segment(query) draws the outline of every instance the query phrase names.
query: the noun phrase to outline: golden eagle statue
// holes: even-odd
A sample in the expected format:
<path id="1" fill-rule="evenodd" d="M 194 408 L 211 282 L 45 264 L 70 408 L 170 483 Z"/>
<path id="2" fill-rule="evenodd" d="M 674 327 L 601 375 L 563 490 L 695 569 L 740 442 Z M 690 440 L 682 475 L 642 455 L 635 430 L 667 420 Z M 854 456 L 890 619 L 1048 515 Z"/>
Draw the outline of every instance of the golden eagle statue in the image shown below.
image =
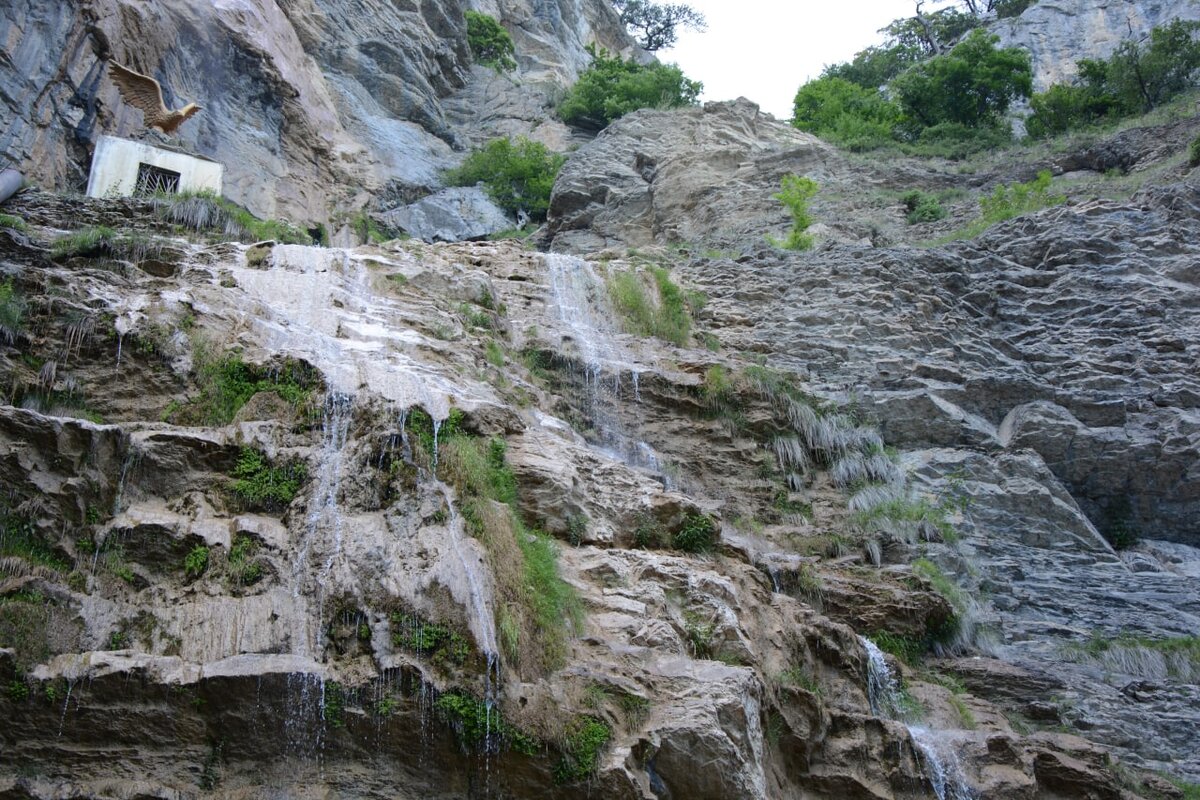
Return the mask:
<path id="1" fill-rule="evenodd" d="M 117 87 L 123 100 L 129 105 L 143 112 L 145 126 L 159 129 L 165 134 L 172 134 L 185 121 L 202 109 L 196 103 L 190 103 L 177 110 L 169 110 L 165 105 L 161 87 L 158 81 L 153 78 L 134 71 L 110 59 L 110 76 Z"/>

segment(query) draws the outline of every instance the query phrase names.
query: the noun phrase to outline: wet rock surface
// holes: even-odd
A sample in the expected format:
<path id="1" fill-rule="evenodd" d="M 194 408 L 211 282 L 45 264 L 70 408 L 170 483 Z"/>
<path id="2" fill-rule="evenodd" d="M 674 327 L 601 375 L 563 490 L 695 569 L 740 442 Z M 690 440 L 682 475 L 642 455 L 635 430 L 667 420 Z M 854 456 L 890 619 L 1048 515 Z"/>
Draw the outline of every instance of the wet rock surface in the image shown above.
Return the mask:
<path id="1" fill-rule="evenodd" d="M 18 404 L 0 414 L 7 513 L 31 520 L 33 534 L 54 552 L 41 563 L 4 561 L 6 607 L 38 611 L 25 622 L 52 647 L 31 652 L 26 638 L 0 656 L 5 751 L 26 767 L 3 778 L 14 796 L 260 794 L 456 797 L 469 796 L 927 797 L 935 774 L 905 723 L 872 715 L 862 635 L 892 628 L 912 638 L 944 626 L 949 602 L 897 558 L 905 541 L 889 543 L 883 572 L 857 554 L 797 556 L 796 549 L 845 517 L 845 496 L 818 470 L 799 493 L 779 495 L 769 432 L 781 425 L 770 399 L 747 393 L 744 427 L 732 429 L 713 417 L 699 395 L 713 353 L 610 332 L 605 343 L 585 341 L 604 327 L 570 316 L 583 300 L 602 303 L 604 270 L 628 268 L 530 252 L 513 243 L 433 245 L 410 241 L 349 250 L 173 241 L 183 255 L 173 276 L 156 277 L 118 260 L 52 262 L 38 248 L 53 236 L 54 203 L 31 193 L 16 209 L 37 222 L 24 243 L 8 239 L 2 264 L 28 305 L 20 338 L 3 350 L 3 375 Z M 530 653 L 497 647 L 503 569 L 466 527 L 465 499 L 436 477 L 414 408 L 449 426 L 453 408 L 470 434 L 504 439 L 525 520 L 558 536 L 559 569 L 581 598 L 584 614 L 558 668 L 539 668 Z M 1038 631 L 1055 608 L 1052 594 L 1029 597 L 1002 571 L 1006 558 L 1061 560 L 1068 544 L 1100 569 L 1125 570 L 1039 457 L 1025 449 L 1007 457 L 997 441 L 960 489 L 980 497 L 963 529 L 964 548 L 928 545 L 950 568 L 974 549 L 995 601 L 980 616 L 1004 620 L 1000 593 L 1023 606 L 1005 643 L 1028 674 L 1054 643 Z M 987 797 L 1050 797 L 1078 790 L 1119 797 L 1120 785 L 1101 748 L 1072 736 L 1016 733 L 1001 712 L 1031 681 L 984 699 L 991 677 L 971 679 L 973 726 L 958 722 L 951 692 L 911 669 L 905 677 L 971 784 Z M 283 387 L 260 392 L 228 422 L 180 424 L 202 390 L 196 370 L 207 349 L 263 366 L 266 382 L 292 358 L 320 374 L 311 405 L 289 406 Z M 245 508 L 235 487 L 247 449 L 306 469 L 294 498 L 270 507 Z M 480 741 L 445 697 L 491 697 L 509 729 Z M 36 360 L 55 356 L 59 365 L 50 391 L 79 387 L 87 408 L 38 401 Z M 609 731 L 586 782 L 569 773 L 588 719 Z M 1023 514 L 1029 552 L 983 549 L 1002 527 L 991 515 Z M 418 618 L 454 631 L 469 645 L 464 654 L 413 645 Z M 933 492 L 962 450 L 904 456 Z M 709 279 L 708 322 L 733 342 L 740 328 L 722 323 L 737 295 Z M 718 541 L 707 554 L 688 554 L 674 537 L 709 514 Z M 742 519 L 804 497 L 811 512 L 779 512 L 758 529 Z M 1142 554 L 1187 574 L 1186 552 L 1163 545 Z M 118 214 L 125 204 L 58 202 L 78 215 Z M 1028 490 L 1000 503 L 986 494 L 1003 481 Z M 699 264 L 678 268 L 692 286 L 705 285 Z M 176 236 L 134 211 L 152 236 Z M 96 315 L 93 329 L 79 327 L 79 308 Z M 554 280 L 579 276 L 583 296 Z M 1070 541 L 1051 532 L 1063 520 L 1073 525 Z M 138 403 L 114 387 L 134 380 Z M 1160 764 L 1162 745 L 1143 762 Z"/>

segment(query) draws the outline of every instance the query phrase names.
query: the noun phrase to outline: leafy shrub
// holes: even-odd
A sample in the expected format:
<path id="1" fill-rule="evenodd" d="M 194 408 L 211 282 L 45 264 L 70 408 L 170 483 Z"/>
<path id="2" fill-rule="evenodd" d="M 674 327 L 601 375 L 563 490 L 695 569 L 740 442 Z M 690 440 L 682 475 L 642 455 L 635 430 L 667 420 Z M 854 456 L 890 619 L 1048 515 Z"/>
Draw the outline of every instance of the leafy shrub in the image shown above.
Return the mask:
<path id="1" fill-rule="evenodd" d="M 557 783 L 569 783 L 584 780 L 592 776 L 598 767 L 600 753 L 611 738 L 612 732 L 607 723 L 590 716 L 582 716 L 574 719 L 566 734 L 562 746 L 562 757 L 553 770 Z"/>
<path id="2" fill-rule="evenodd" d="M 775 244 L 788 250 L 808 250 L 814 245 L 814 237 L 806 232 L 813 220 L 808 210 L 808 202 L 819 190 L 818 184 L 810 178 L 793 175 L 783 177 L 781 191 L 773 196 L 783 204 L 792 216 L 793 226 L 786 239 Z"/>
<path id="3" fill-rule="evenodd" d="M 468 9 L 465 13 L 467 28 L 468 43 L 473 56 L 478 63 L 495 68 L 498 71 L 513 71 L 517 65 L 514 57 L 515 49 L 511 35 L 494 17 Z"/>
<path id="4" fill-rule="evenodd" d="M 1060 134 L 1079 127 L 1100 122 L 1116 108 L 1115 98 L 1091 85 L 1079 86 L 1057 84 L 1050 87 L 1046 92 L 1036 93 L 1032 96 L 1030 102 L 1033 113 L 1026 121 L 1027 132 L 1033 139 Z"/>
<path id="5" fill-rule="evenodd" d="M 233 539 L 227 557 L 227 568 L 230 579 L 235 585 L 248 586 L 257 582 L 263 575 L 264 569 L 254 558 L 257 547 L 254 539 L 244 534 L 238 534 Z"/>
<path id="6" fill-rule="evenodd" d="M 492 139 L 482 149 L 472 152 L 460 166 L 448 172 L 445 179 L 449 186 L 468 186 L 483 182 L 489 196 L 502 208 L 512 214 L 524 213 L 539 221 L 545 219 L 554 182 L 565 160 L 564 156 L 553 153 L 541 143 L 519 135 L 516 139 L 504 138 Z"/>
<path id="7" fill-rule="evenodd" d="M 1014 99 L 1028 96 L 1032 89 L 1032 70 L 1028 53 L 1020 48 L 996 49 L 998 37 L 977 29 L 946 53 L 917 64 L 895 78 L 891 87 L 911 126 L 917 130 L 945 123 L 955 123 L 971 128 L 983 127 L 999 119 L 1007 110 Z"/>
<path id="8" fill-rule="evenodd" d="M 190 578 L 194 578 L 199 576 L 204 573 L 208 565 L 210 552 L 208 547 L 199 545 L 190 550 L 184 560 L 184 571 L 186 576 Z"/>
<path id="9" fill-rule="evenodd" d="M 591 130 L 600 130 L 619 117 L 642 108 L 673 108 L 695 105 L 703 87 L 702 83 L 688 79 L 678 66 L 658 63 L 643 65 L 631 59 L 627 61 L 604 50 L 597 51 L 590 45 L 588 51 L 593 60 L 564 98 L 558 109 L 559 117 L 568 124 Z"/>
<path id="10" fill-rule="evenodd" d="M 695 514 L 686 518 L 681 527 L 672 535 L 672 546 L 676 549 L 686 552 L 695 553 L 701 553 L 711 551 L 717 542 L 718 532 L 715 522 L 708 516 L 701 514 Z"/>
<path id="11" fill-rule="evenodd" d="M 310 403 L 313 391 L 319 382 L 318 372 L 305 363 L 288 359 L 276 368 L 263 368 L 247 364 L 236 354 L 214 355 L 204 344 L 198 345 L 192 359 L 199 391 L 196 397 L 169 410 L 166 416 L 178 424 L 222 425 L 231 422 L 239 410 L 258 392 L 274 392 L 295 409 L 304 408 Z"/>
<path id="12" fill-rule="evenodd" d="M 1009 219 L 1025 213 L 1065 202 L 1065 196 L 1049 194 L 1052 178 L 1049 170 L 1042 170 L 1033 181 L 996 187 L 991 195 L 981 198 L 980 202 L 983 218 L 989 225 Z"/>
<path id="13" fill-rule="evenodd" d="M 1190 142 L 1188 153 L 1188 166 L 1194 168 L 1200 165 L 1200 135 L 1199 135 Z M 2 308 L 2 302 L 0 302 L 0 308 Z M 0 326 L 0 331 L 2 331 L 2 326 Z M 1 318 L 3 313 L 0 313 Z"/>
<path id="14" fill-rule="evenodd" d="M 527 755 L 534 755 L 541 746 L 537 740 L 504 721 L 499 709 L 484 701 L 461 691 L 452 691 L 441 694 L 434 703 L 434 707 L 442 718 L 452 726 L 461 745 L 471 751 L 490 753 L 501 743 L 507 744 L 512 750 Z"/>
<path id="15" fill-rule="evenodd" d="M 923 15 L 930 28 L 928 32 L 923 23 L 915 17 L 896 19 L 881 31 L 888 37 L 883 45 L 870 47 L 858 53 L 851 62 L 827 67 L 821 77 L 840 77 L 869 89 L 878 89 L 911 66 L 936 54 L 938 49 L 930 38 L 930 33 L 939 45 L 957 40 L 966 32 L 981 24 L 976 15 L 962 12 L 952 8 Z"/>
<path id="16" fill-rule="evenodd" d="M 243 448 L 233 472 L 234 481 L 232 487 L 233 492 L 247 507 L 270 511 L 279 511 L 286 507 L 296 496 L 306 476 L 306 471 L 303 464 L 296 462 L 283 466 L 273 466 L 262 452 L 248 447 Z"/>
<path id="17" fill-rule="evenodd" d="M 902 117 L 900 107 L 874 88 L 865 88 L 844 78 L 833 76 L 825 76 L 802 85 L 794 99 L 793 126 L 852 150 L 860 150 L 878 146 L 892 139 L 894 129 Z"/>
<path id="18" fill-rule="evenodd" d="M 460 666 L 465 664 L 471 653 L 471 645 L 467 638 L 445 625 L 431 623 L 415 615 L 393 614 L 391 620 L 394 627 L 392 638 L 395 645 L 415 652 L 424 656 L 429 656 L 436 661 L 448 662 Z"/>
<path id="19" fill-rule="evenodd" d="M 936 196 L 924 193 L 918 190 L 914 190 L 905 194 L 902 199 L 907 212 L 906 217 L 909 224 L 917 224 L 937 221 L 945 218 L 947 212 Z"/>

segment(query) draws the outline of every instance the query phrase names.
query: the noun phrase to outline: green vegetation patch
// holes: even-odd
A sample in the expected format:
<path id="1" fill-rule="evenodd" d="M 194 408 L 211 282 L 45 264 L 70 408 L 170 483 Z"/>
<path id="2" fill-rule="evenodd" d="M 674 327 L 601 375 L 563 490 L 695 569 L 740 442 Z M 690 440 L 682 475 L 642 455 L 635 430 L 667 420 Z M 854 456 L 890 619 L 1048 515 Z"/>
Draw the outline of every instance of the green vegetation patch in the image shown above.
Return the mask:
<path id="1" fill-rule="evenodd" d="M 611 738 L 612 731 L 608 724 L 592 716 L 576 716 L 568 728 L 562 743 L 562 756 L 554 769 L 555 780 L 561 784 L 583 781 L 594 775 L 598 767 L 601 754 Z"/>
<path id="2" fill-rule="evenodd" d="M 599 130 L 624 115 L 641 108 L 674 108 L 695 105 L 703 88 L 702 83 L 688 79 L 679 67 L 662 63 L 642 64 L 633 59 L 627 60 L 589 45 L 587 50 L 593 61 L 570 89 L 558 108 L 559 117 L 568 124 L 585 129 Z"/>
<path id="3" fill-rule="evenodd" d="M 207 546 L 198 545 L 188 552 L 184 560 L 184 569 L 185 575 L 189 578 L 196 578 L 203 574 L 207 569 L 209 562 L 210 550 Z"/>
<path id="4" fill-rule="evenodd" d="M 26 303 L 20 292 L 15 288 L 13 280 L 10 278 L 0 282 L 0 341 L 15 343 L 21 333 L 23 320 L 26 309 Z"/>
<path id="5" fill-rule="evenodd" d="M 807 231 L 813 220 L 808 207 L 809 202 L 819 190 L 818 184 L 810 178 L 793 175 L 784 176 L 781 183 L 781 191 L 773 196 L 783 204 L 792 218 L 792 227 L 786 239 L 772 242 L 776 245 L 785 249 L 798 251 L 811 249 L 815 240 Z"/>
<path id="6" fill-rule="evenodd" d="M 434 703 L 434 707 L 443 720 L 452 726 L 462 748 L 472 752 L 489 752 L 497 744 L 502 744 L 519 753 L 526 755 L 535 755 L 541 748 L 541 742 L 504 721 L 499 707 L 460 691 L 450 691 L 440 695 Z"/>
<path id="7" fill-rule="evenodd" d="M 956 543 L 959 538 L 957 532 L 947 518 L 949 508 L 941 504 L 936 505 L 925 499 L 907 499 L 897 498 L 874 506 L 866 510 L 855 512 L 851 518 L 852 525 L 864 529 L 886 527 L 890 524 L 902 524 L 907 523 L 919 525 L 924 524 L 932 526 L 946 543 Z"/>
<path id="8" fill-rule="evenodd" d="M 247 447 L 242 449 L 233 472 L 232 492 L 246 508 L 258 510 L 277 512 L 286 508 L 295 497 L 307 477 L 304 465 L 297 461 L 280 466 L 273 465 L 262 451 Z"/>
<path id="9" fill-rule="evenodd" d="M 67 560 L 39 535 L 35 524 L 31 519 L 13 512 L 6 507 L 0 505 L 0 557 L 15 557 L 23 559 L 32 564 L 43 566 L 59 572 L 68 572 L 71 567 Z"/>
<path id="10" fill-rule="evenodd" d="M 418 615 L 397 612 L 391 615 L 390 620 L 393 627 L 392 639 L 395 645 L 437 662 L 458 666 L 464 666 L 473 652 L 469 639 L 448 626 L 429 622 Z"/>
<path id="11" fill-rule="evenodd" d="M 909 225 L 933 222 L 947 217 L 947 212 L 936 195 L 928 194 L 915 189 L 904 194 L 902 198 L 906 211 L 906 219 Z"/>
<path id="12" fill-rule="evenodd" d="M 973 238 L 992 226 L 1017 216 L 1064 203 L 1067 199 L 1065 195 L 1051 193 L 1052 176 L 1048 170 L 1042 170 L 1033 181 L 997 186 L 990 195 L 980 198 L 981 215 L 975 222 L 938 240 L 939 244 L 954 240 Z"/>
<path id="13" fill-rule="evenodd" d="M 635 271 L 610 271 L 606 281 L 608 294 L 627 331 L 640 336 L 650 336 L 685 347 L 690 339 L 692 322 L 689 307 L 689 297 L 672 279 L 668 268 L 649 263 L 646 267 L 658 292 L 656 300 L 651 298 L 642 277 Z"/>
<path id="14" fill-rule="evenodd" d="M 440 471 L 457 490 L 462 502 L 461 512 L 468 531 L 485 546 L 496 582 L 500 602 L 496 621 L 506 658 L 532 672 L 554 668 L 566 659 L 568 632 L 579 628 L 583 607 L 574 588 L 560 577 L 557 544 L 544 534 L 526 526 L 518 511 L 518 483 L 506 460 L 506 445 L 501 438 L 487 440 L 464 433 L 459 422 L 451 426 L 448 421 L 441 432 Z M 417 427 L 423 426 L 423 419 L 417 416 Z M 419 440 L 428 432 L 419 431 Z"/>
<path id="15" fill-rule="evenodd" d="M 672 536 L 672 545 L 675 549 L 691 553 L 703 553 L 711 551 L 715 546 L 719 536 L 719 532 L 716 524 L 712 518 L 702 514 L 694 514 L 687 517 L 679 528 Z"/>
<path id="16" fill-rule="evenodd" d="M 460 166 L 447 172 L 444 178 L 448 186 L 472 186 L 481 182 L 488 194 L 497 205 L 511 214 L 525 213 L 533 220 L 540 221 L 545 219 L 554 182 L 565 160 L 564 156 L 551 152 L 545 145 L 519 135 L 515 139 L 506 137 L 490 140 L 484 147 L 469 154 Z"/>
<path id="17" fill-rule="evenodd" d="M 494 17 L 477 11 L 467 10 L 465 14 L 468 42 L 471 52 L 477 63 L 492 67 L 499 71 L 511 71 L 516 69 L 515 48 L 511 35 Z"/>
<path id="18" fill-rule="evenodd" d="M 1026 121 L 1030 136 L 1045 137 L 1104 122 L 1145 113 L 1166 103 L 1179 94 L 1195 87 L 1194 76 L 1200 65 L 1200 41 L 1195 37 L 1200 30 L 1200 22 L 1175 20 L 1168 24 L 1154 28 L 1146 40 L 1127 39 L 1107 60 L 1086 59 L 1078 62 L 1078 77 L 1073 84 L 1057 84 L 1030 99 L 1034 114 Z"/>
<path id="19" fill-rule="evenodd" d="M 81 644 L 82 626 L 77 615 L 68 607 L 35 591 L 17 591 L 0 598 L 0 647 L 14 649 L 16 668 L 26 670 L 38 663 L 43 663 L 56 654 L 79 651 Z"/>
<path id="20" fill-rule="evenodd" d="M 273 392 L 296 410 L 310 410 L 314 391 L 321 383 L 318 371 L 301 361 L 288 359 L 276 366 L 263 367 L 247 364 L 238 355 L 231 353 L 216 355 L 202 343 L 197 346 L 193 355 L 193 370 L 198 389 L 197 395 L 185 402 L 173 404 L 163 416 L 176 424 L 222 425 L 231 422 L 242 407 L 258 392 Z"/>
<path id="21" fill-rule="evenodd" d="M 1137 674 L 1155 677 L 1154 672 L 1164 672 L 1168 676 L 1182 680 L 1193 680 L 1200 676 L 1200 636 L 1186 636 L 1166 638 L 1156 638 L 1127 634 L 1111 637 L 1095 632 L 1089 639 L 1081 643 L 1071 643 L 1064 648 L 1064 654 L 1073 660 L 1091 661 L 1126 674 Z"/>
<path id="22" fill-rule="evenodd" d="M 152 200 L 159 218 L 192 231 L 214 233 L 245 243 L 272 240 L 287 244 L 313 244 L 313 236 L 288 222 L 273 220 L 260 220 L 244 208 L 210 191 L 173 193 L 156 196 Z"/>
<path id="23" fill-rule="evenodd" d="M 978 28 L 979 18 L 949 8 L 917 19 L 898 20 L 884 30 L 890 36 L 888 44 L 861 51 L 852 62 L 827 68 L 822 76 L 800 87 L 794 102 L 793 125 L 855 151 L 890 145 L 914 154 L 957 158 L 1012 140 L 1003 118 L 1013 101 L 1031 94 L 1032 74 L 1029 55 L 1019 48 L 997 48 L 998 38 Z M 944 53 L 940 43 L 960 41 Z"/>
<path id="24" fill-rule="evenodd" d="M 25 222 L 22 218 L 13 215 L 0 213 L 0 228 L 5 228 L 18 231 L 23 231 L 27 230 L 27 226 Z"/>
<path id="25" fill-rule="evenodd" d="M 244 534 L 237 534 L 233 539 L 226 560 L 226 569 L 230 582 L 236 586 L 249 586 L 258 582 L 264 576 L 264 568 L 255 558 L 257 550 L 257 542 L 251 537 Z"/>

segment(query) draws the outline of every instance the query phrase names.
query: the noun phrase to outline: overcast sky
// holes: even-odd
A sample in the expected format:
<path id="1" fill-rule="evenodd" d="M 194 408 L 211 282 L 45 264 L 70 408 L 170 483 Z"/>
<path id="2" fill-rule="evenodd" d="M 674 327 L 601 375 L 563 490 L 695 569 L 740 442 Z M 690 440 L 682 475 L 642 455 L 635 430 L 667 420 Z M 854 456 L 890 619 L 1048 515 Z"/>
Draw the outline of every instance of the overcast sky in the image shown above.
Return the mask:
<path id="1" fill-rule="evenodd" d="M 676 47 L 657 53 L 661 61 L 678 63 L 688 77 L 704 82 L 703 100 L 723 100 L 746 96 L 780 119 L 790 118 L 794 94 L 804 81 L 818 76 L 824 65 L 850 59 L 854 53 L 883 39 L 876 31 L 897 18 L 913 15 L 914 0 L 671 0 L 686 3 L 706 15 L 708 26 L 706 33 L 683 32 Z"/>

